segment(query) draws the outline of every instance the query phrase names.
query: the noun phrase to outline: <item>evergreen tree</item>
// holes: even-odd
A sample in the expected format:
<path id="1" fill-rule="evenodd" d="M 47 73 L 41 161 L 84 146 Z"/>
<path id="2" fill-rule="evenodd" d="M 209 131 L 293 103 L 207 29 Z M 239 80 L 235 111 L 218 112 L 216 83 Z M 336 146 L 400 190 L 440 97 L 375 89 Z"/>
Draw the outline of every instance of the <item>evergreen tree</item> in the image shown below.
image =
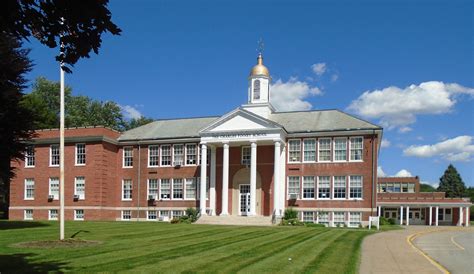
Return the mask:
<path id="1" fill-rule="evenodd" d="M 462 197 L 465 192 L 466 188 L 464 183 L 460 175 L 456 169 L 452 164 L 450 164 L 440 179 L 439 188 L 436 190 L 441 191 L 446 193 L 446 197 L 452 198 L 453 197 Z"/>

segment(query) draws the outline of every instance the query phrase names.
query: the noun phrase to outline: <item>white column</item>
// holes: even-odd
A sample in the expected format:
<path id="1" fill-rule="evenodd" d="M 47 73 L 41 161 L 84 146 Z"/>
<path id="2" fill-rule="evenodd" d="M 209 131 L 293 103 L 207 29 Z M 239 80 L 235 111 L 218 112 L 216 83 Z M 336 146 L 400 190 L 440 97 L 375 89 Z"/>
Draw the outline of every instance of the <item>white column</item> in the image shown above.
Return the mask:
<path id="1" fill-rule="evenodd" d="M 249 215 L 252 216 L 256 215 L 256 186 L 257 164 L 257 146 L 256 141 L 252 141 L 251 146 L 251 157 L 250 178 L 250 210 Z"/>
<path id="2" fill-rule="evenodd" d="M 206 191 L 207 171 L 207 146 L 204 142 L 202 145 L 201 143 L 201 160 L 200 181 L 200 211 L 201 215 L 205 215 L 206 213 Z"/>
<path id="3" fill-rule="evenodd" d="M 469 225 L 470 220 L 470 216 L 469 212 L 470 208 L 468 207 L 466 207 L 466 221 L 465 226 L 468 227 Z"/>
<path id="4" fill-rule="evenodd" d="M 406 208 L 407 209 L 406 212 L 406 225 L 409 226 L 409 209 L 410 209 L 408 205 Z"/>
<path id="5" fill-rule="evenodd" d="M 229 144 L 224 142 L 223 147 L 223 164 L 222 191 L 222 210 L 220 215 L 223 216 L 228 215 L 228 189 L 229 181 L 228 183 L 229 175 Z"/>
<path id="6" fill-rule="evenodd" d="M 278 200 L 279 198 L 279 205 L 280 203 L 279 209 L 283 212 L 284 212 L 286 205 L 286 146 L 284 142 L 280 145 L 282 146 L 282 150 L 280 156 L 280 170 L 279 172 L 280 178 L 279 190 L 280 189 Z"/>
<path id="7" fill-rule="evenodd" d="M 381 215 L 381 206 L 378 206 L 378 211 L 377 216 L 380 217 Z"/>
<path id="8" fill-rule="evenodd" d="M 211 163 L 210 172 L 210 191 L 209 196 L 211 212 L 211 215 L 214 216 L 216 215 L 216 147 L 212 145 L 211 150 L 211 158 L 210 165 Z"/>
<path id="9" fill-rule="evenodd" d="M 280 177 L 279 173 L 280 169 L 280 156 L 281 146 L 279 141 L 275 141 L 274 148 L 274 177 L 273 175 L 274 181 L 274 191 L 273 195 L 274 203 L 274 209 L 275 215 L 280 216 L 280 208 L 279 204 L 280 192 L 281 192 L 280 187 Z"/>
<path id="10" fill-rule="evenodd" d="M 433 225 L 432 224 L 432 206 L 430 206 L 429 209 L 429 226 Z"/>
<path id="11" fill-rule="evenodd" d="M 438 226 L 438 218 L 439 210 L 439 206 L 436 206 L 435 209 L 435 226 Z"/>
<path id="12" fill-rule="evenodd" d="M 458 226 L 462 226 L 463 222 L 463 208 L 461 205 L 459 208 L 459 215 L 458 222 Z"/>
<path id="13" fill-rule="evenodd" d="M 403 206 L 400 206 L 400 225 L 403 225 Z"/>

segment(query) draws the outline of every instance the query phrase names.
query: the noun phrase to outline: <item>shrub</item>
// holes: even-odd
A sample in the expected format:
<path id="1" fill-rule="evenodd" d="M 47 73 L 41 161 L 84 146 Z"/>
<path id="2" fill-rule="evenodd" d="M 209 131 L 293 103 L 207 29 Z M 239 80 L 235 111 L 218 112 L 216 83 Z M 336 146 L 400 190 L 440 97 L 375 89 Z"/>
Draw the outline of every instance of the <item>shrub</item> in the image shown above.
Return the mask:
<path id="1" fill-rule="evenodd" d="M 180 222 L 180 218 L 174 218 L 172 219 L 171 219 L 170 223 L 173 224 L 181 223 Z"/>
<path id="2" fill-rule="evenodd" d="M 389 224 L 391 225 L 395 225 L 396 223 L 395 219 L 391 219 L 393 218 L 389 219 L 388 220 Z"/>
<path id="3" fill-rule="evenodd" d="M 298 219 L 298 212 L 292 208 L 291 207 L 286 209 L 285 210 L 283 219 L 287 220 Z"/>
<path id="4" fill-rule="evenodd" d="M 327 227 L 323 224 L 318 224 L 311 222 L 306 222 L 305 221 L 304 226 L 309 227 Z"/>
<path id="5" fill-rule="evenodd" d="M 379 224 L 382 225 L 388 225 L 390 224 L 388 219 L 384 217 L 380 217 L 379 220 Z"/>
<path id="6" fill-rule="evenodd" d="M 304 224 L 305 223 L 301 222 L 296 218 L 292 219 L 282 219 L 281 221 L 281 225 L 284 226 L 303 226 Z"/>
<path id="7" fill-rule="evenodd" d="M 185 213 L 185 217 L 186 215 L 192 223 L 193 222 L 197 221 L 199 212 L 198 209 L 194 208 L 187 208 Z"/>

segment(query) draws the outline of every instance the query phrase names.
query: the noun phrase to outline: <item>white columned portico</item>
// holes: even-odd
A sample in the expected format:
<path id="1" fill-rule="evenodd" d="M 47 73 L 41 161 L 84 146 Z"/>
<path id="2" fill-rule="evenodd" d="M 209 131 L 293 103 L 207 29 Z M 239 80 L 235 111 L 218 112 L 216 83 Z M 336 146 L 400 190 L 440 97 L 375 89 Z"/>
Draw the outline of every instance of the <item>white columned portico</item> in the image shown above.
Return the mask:
<path id="1" fill-rule="evenodd" d="M 207 214 L 206 213 L 206 191 L 207 171 L 207 144 L 202 142 L 201 147 L 201 160 L 200 181 L 200 211 L 201 215 Z"/>
<path id="2" fill-rule="evenodd" d="M 410 208 L 408 205 L 406 208 L 406 225 L 409 226 L 409 212 Z"/>
<path id="3" fill-rule="evenodd" d="M 229 146 L 228 142 L 224 142 L 223 145 L 223 170 L 222 175 L 223 173 L 222 182 L 222 205 L 221 216 L 225 216 L 228 215 L 228 198 L 229 176 Z"/>
<path id="4" fill-rule="evenodd" d="M 462 226 L 463 224 L 463 208 L 461 205 L 459 208 L 459 215 L 458 226 Z"/>
<path id="5" fill-rule="evenodd" d="M 429 209 L 429 226 L 432 226 L 432 206 L 430 206 Z"/>
<path id="6" fill-rule="evenodd" d="M 274 212 L 276 216 L 280 216 L 281 214 L 280 203 L 279 204 L 280 192 L 281 192 L 280 187 L 280 162 L 281 144 L 279 140 L 276 140 L 274 144 L 274 189 L 273 198 Z"/>
<path id="7" fill-rule="evenodd" d="M 214 216 L 216 215 L 216 148 L 215 146 L 211 146 L 211 150 L 210 173 L 210 189 L 209 198 L 211 211 L 211 215 Z"/>
<path id="8" fill-rule="evenodd" d="M 403 206 L 400 206 L 400 225 L 403 225 Z"/>
<path id="9" fill-rule="evenodd" d="M 435 209 L 435 226 L 438 226 L 438 218 L 439 210 L 439 206 L 436 206 Z"/>
<path id="10" fill-rule="evenodd" d="M 251 216 L 255 216 L 256 214 L 256 186 L 257 164 L 257 144 L 255 140 L 251 140 L 251 157 L 250 178 L 250 210 L 249 215 Z"/>
<path id="11" fill-rule="evenodd" d="M 378 217 L 382 216 L 381 215 L 381 206 L 378 206 L 377 218 Z"/>

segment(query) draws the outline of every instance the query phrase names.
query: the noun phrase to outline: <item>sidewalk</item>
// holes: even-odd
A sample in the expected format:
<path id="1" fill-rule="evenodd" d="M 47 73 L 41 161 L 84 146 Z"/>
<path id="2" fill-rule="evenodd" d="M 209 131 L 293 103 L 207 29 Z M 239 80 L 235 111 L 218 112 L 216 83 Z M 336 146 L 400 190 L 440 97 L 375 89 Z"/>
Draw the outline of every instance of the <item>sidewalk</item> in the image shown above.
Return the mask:
<path id="1" fill-rule="evenodd" d="M 438 227 L 416 226 L 410 226 L 406 229 L 378 233 L 365 238 L 362 245 L 362 258 L 359 273 L 363 274 L 374 273 L 434 273 L 438 274 L 443 272 L 419 253 L 408 243 L 407 238 L 409 235 L 424 231 L 445 230 L 455 230 L 457 227 Z"/>

